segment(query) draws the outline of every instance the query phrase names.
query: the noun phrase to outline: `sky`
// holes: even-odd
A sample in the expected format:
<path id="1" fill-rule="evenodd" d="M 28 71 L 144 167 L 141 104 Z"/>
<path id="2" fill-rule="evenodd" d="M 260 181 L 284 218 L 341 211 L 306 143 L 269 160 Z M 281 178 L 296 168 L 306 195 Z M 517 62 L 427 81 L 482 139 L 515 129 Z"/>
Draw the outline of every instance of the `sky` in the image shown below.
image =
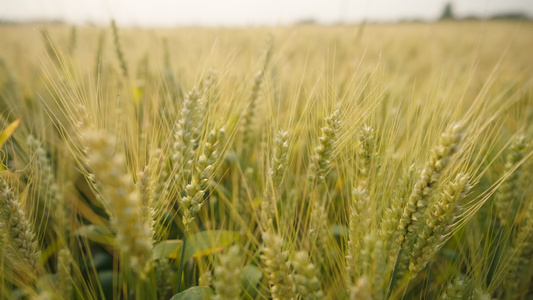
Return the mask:
<path id="1" fill-rule="evenodd" d="M 347 23 L 366 21 L 397 21 L 403 19 L 413 19 L 432 20 L 438 18 L 447 2 L 452 3 L 455 16 L 475 15 L 485 17 L 504 12 L 521 12 L 533 17 L 533 0 L 328 0 L 181 0 L 151 0 L 147 1 L 137 0 L 0 0 L 0 20 L 19 21 L 41 21 L 58 20 L 78 25 L 85 24 L 107 24 L 114 18 L 119 26 L 165 27 L 178 26 L 241 26 L 286 25 L 305 20 L 314 20 L 321 23 L 329 24 L 342 22 Z"/>

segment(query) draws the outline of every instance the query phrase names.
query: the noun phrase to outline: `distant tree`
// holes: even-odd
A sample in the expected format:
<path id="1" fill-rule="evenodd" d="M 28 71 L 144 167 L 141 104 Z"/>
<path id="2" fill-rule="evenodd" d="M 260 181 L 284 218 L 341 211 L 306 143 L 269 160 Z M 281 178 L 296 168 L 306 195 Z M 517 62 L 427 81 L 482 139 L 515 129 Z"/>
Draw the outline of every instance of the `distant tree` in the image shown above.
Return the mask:
<path id="1" fill-rule="evenodd" d="M 521 12 L 510 12 L 506 13 L 500 13 L 492 16 L 490 19 L 496 19 L 494 20 L 500 19 L 519 20 L 525 20 L 529 19 L 528 15 Z"/>
<path id="2" fill-rule="evenodd" d="M 455 18 L 453 12 L 453 8 L 451 3 L 447 3 L 445 6 L 440 18 L 440 20 L 448 20 L 453 19 Z"/>

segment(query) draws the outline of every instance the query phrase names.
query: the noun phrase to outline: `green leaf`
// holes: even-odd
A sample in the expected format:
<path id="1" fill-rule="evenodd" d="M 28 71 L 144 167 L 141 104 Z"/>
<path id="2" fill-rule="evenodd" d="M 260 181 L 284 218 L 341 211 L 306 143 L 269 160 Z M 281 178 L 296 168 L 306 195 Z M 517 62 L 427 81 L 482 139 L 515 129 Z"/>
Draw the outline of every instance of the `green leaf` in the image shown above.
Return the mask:
<path id="1" fill-rule="evenodd" d="M 94 253 L 92 259 L 92 264 L 96 270 L 108 270 L 113 268 L 113 257 L 107 252 L 103 251 L 99 251 L 99 252 Z"/>
<path id="2" fill-rule="evenodd" d="M 0 147 L 4 146 L 3 145 L 9 137 L 13 134 L 14 130 L 18 127 L 21 121 L 21 117 L 19 117 L 19 118 L 6 127 L 1 133 L 0 131 Z"/>
<path id="3" fill-rule="evenodd" d="M 348 233 L 349 231 L 347 226 L 337 224 L 332 227 L 332 232 L 334 236 L 342 237 L 346 238 L 348 237 Z"/>
<path id="4" fill-rule="evenodd" d="M 184 259 L 186 261 L 193 257 L 200 257 L 218 252 L 219 251 L 232 244 L 240 238 L 240 233 L 233 231 L 214 230 L 210 231 L 202 231 L 188 238 L 186 244 Z M 181 249 L 183 242 L 182 240 L 167 240 L 156 245 L 154 249 L 153 259 L 158 259 L 166 257 L 173 259 L 178 259 L 181 254 Z"/>
<path id="5" fill-rule="evenodd" d="M 56 240 L 48 244 L 48 246 L 41 251 L 41 255 L 40 258 L 42 263 L 44 263 L 48 261 L 53 254 L 57 252 L 59 248 L 60 241 L 61 240 L 57 239 Z"/>
<path id="6" fill-rule="evenodd" d="M 154 247 L 153 258 L 155 260 L 165 258 L 173 257 L 177 257 L 180 253 L 183 242 L 182 240 L 166 240 L 159 243 Z"/>
<path id="7" fill-rule="evenodd" d="M 112 299 L 113 295 L 113 282 L 114 274 L 112 270 L 103 270 L 105 271 L 98 272 L 98 280 L 99 282 L 106 299 Z"/>
<path id="8" fill-rule="evenodd" d="M 184 257 L 184 261 L 186 261 L 192 257 L 199 257 L 215 253 L 219 251 L 232 244 L 240 238 L 240 233 L 233 231 L 214 230 L 210 231 L 203 231 L 198 233 L 187 239 L 185 253 Z"/>
<path id="9" fill-rule="evenodd" d="M 196 300 L 209 299 L 210 297 L 211 296 L 215 294 L 213 290 L 211 288 L 201 286 L 203 287 L 192 287 L 188 289 L 173 296 L 170 300 Z"/>
<path id="10" fill-rule="evenodd" d="M 242 285 L 244 288 L 247 295 L 254 299 L 257 297 L 258 292 L 257 285 L 261 279 L 263 275 L 262 271 L 257 267 L 253 265 L 247 265 L 242 271 Z"/>
<path id="11" fill-rule="evenodd" d="M 21 121 L 21 117 L 19 117 L 19 118 L 6 127 L 3 131 L 0 132 L 0 149 L 6 141 L 12 135 L 14 131 L 19 125 Z M 0 171 L 4 171 L 8 168 L 4 165 L 2 161 L 0 161 Z"/>
<path id="12" fill-rule="evenodd" d="M 86 238 L 89 240 L 99 243 L 107 245 L 114 245 L 115 241 L 113 233 L 105 226 L 91 225 L 87 225 L 79 228 L 73 233 Z"/>

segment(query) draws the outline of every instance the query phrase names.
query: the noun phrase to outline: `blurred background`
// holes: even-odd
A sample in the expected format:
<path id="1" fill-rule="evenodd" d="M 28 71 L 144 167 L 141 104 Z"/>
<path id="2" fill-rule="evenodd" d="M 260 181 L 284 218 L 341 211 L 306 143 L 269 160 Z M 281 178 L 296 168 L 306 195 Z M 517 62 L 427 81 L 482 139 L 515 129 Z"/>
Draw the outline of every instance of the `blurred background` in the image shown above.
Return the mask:
<path id="1" fill-rule="evenodd" d="M 49 22 L 79 25 L 108 25 L 110 20 L 114 18 L 119 26 L 152 27 L 196 26 L 279 26 L 303 23 L 334 24 L 346 24 L 366 22 L 432 21 L 444 18 L 451 19 L 527 19 L 533 17 L 533 0 L 465 0 L 461 1 L 437 0 L 361 0 L 357 1 L 347 0 L 291 0 L 273 0 L 269 1 L 253 0 L 153 0 L 149 1 L 133 0 L 0 0 L 0 22 L 7 23 Z"/>

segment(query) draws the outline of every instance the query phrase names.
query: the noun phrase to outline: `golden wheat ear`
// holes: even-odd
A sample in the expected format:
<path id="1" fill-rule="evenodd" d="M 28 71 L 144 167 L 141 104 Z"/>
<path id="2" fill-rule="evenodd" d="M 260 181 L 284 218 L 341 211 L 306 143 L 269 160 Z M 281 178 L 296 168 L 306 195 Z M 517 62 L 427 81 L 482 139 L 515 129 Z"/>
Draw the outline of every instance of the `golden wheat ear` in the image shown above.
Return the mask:
<path id="1" fill-rule="evenodd" d="M 423 216 L 428 205 L 430 196 L 432 191 L 436 185 L 444 169 L 449 163 L 454 155 L 458 150 L 459 145 L 462 139 L 462 127 L 460 123 L 456 123 L 449 126 L 447 130 L 442 134 L 437 145 L 431 151 L 429 159 L 421 172 L 418 180 L 414 186 L 402 214 L 398 229 L 400 243 L 403 245 L 406 240 L 410 240 L 416 232 L 414 227 Z"/>
<path id="2" fill-rule="evenodd" d="M 508 176 L 502 183 L 496 192 L 495 203 L 497 216 L 502 226 L 506 226 L 513 215 L 512 212 L 513 203 L 516 203 L 519 194 L 522 190 L 520 189 L 521 185 L 523 170 L 522 166 L 517 166 L 525 156 L 528 148 L 528 144 L 525 135 L 518 135 L 513 140 L 507 152 L 507 155 L 505 159 L 504 172 L 504 176 Z"/>
<path id="3" fill-rule="evenodd" d="M 219 264 L 214 269 L 214 280 L 213 285 L 217 294 L 211 299 L 216 300 L 220 300 L 239 299 L 241 292 L 241 286 L 240 281 L 242 278 L 242 261 L 241 259 L 242 251 L 239 246 L 235 245 L 227 249 L 220 257 Z"/>
<path id="4" fill-rule="evenodd" d="M 13 189 L 9 187 L 6 181 L 0 177 L 0 228 L 4 250 L 11 259 L 7 262 L 18 272 L 27 273 L 28 277 L 35 279 L 42 272 L 40 259 L 41 253 L 34 233 L 31 225 L 15 196 Z"/>
<path id="5" fill-rule="evenodd" d="M 86 131 L 83 138 L 87 144 L 87 163 L 94 175 L 95 180 L 99 183 L 101 198 L 110 215 L 111 223 L 116 232 L 116 244 L 128 259 L 130 267 L 143 279 L 151 267 L 150 259 L 153 246 L 151 221 L 143 216 L 143 205 L 140 192 L 127 168 L 125 159 L 117 150 L 117 142 L 114 136 L 102 131 Z"/>

